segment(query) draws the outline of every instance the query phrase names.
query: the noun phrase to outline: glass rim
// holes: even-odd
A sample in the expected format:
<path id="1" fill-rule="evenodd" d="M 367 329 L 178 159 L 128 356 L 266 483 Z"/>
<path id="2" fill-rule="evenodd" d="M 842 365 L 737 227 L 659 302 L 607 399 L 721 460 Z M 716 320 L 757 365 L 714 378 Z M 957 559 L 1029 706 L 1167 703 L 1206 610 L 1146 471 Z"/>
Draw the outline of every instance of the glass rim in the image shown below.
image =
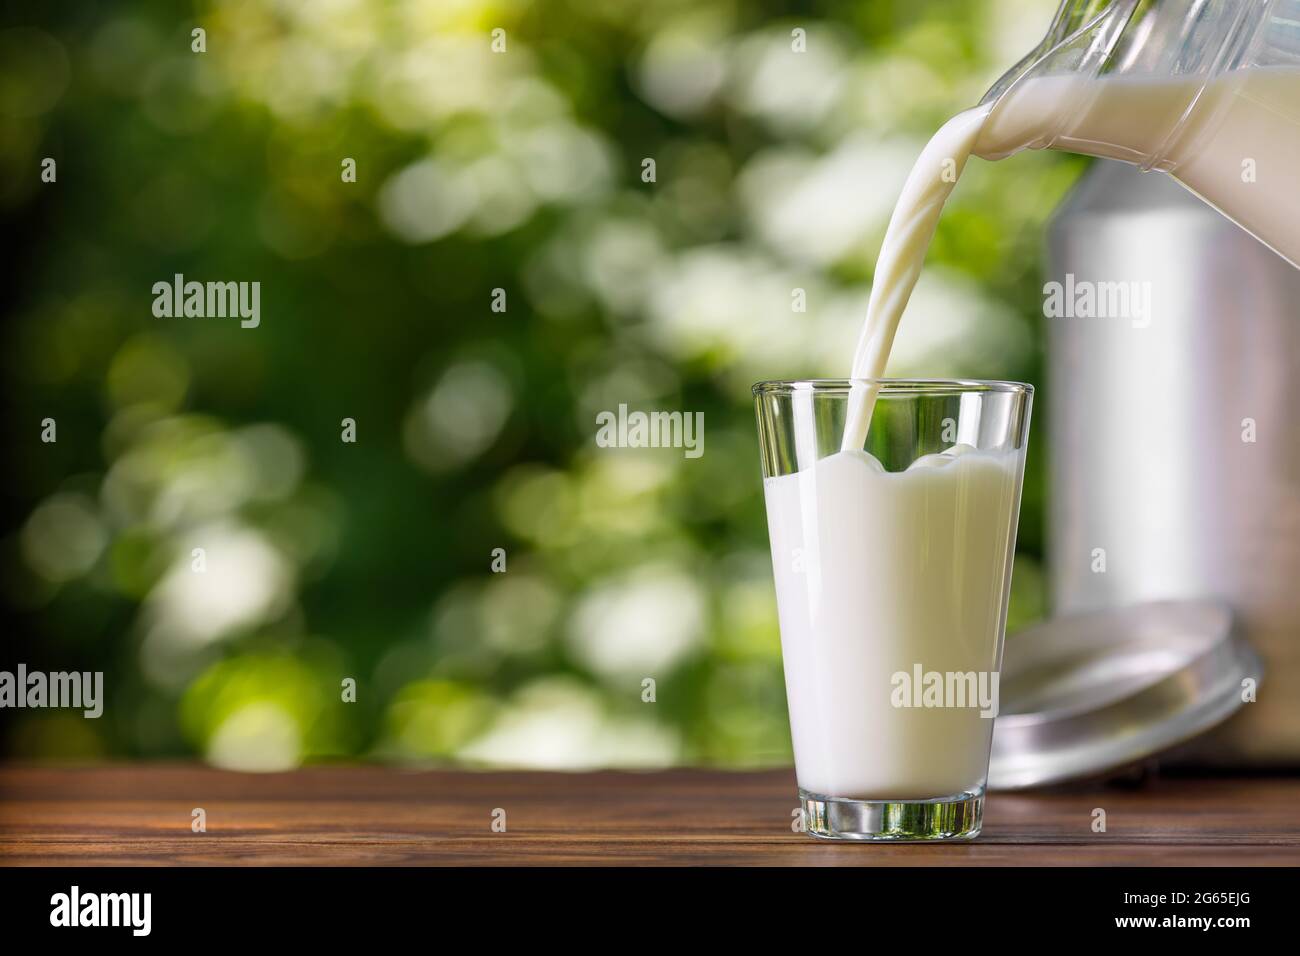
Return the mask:
<path id="1" fill-rule="evenodd" d="M 877 386 L 881 396 L 918 395 L 944 395 L 978 393 L 999 393 L 1033 395 L 1034 387 L 1027 383 L 1000 380 L 895 378 L 862 378 L 855 379 L 766 380 L 756 383 L 751 390 L 755 397 L 771 394 L 792 394 L 798 392 L 813 392 L 827 394 L 848 393 L 856 386 Z"/>

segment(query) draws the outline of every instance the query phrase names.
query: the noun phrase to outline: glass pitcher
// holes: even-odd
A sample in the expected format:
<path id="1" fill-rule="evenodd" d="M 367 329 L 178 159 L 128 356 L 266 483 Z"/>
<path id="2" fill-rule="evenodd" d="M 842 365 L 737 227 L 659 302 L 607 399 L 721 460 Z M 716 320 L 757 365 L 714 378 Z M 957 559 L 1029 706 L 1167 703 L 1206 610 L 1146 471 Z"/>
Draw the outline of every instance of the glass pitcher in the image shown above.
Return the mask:
<path id="1" fill-rule="evenodd" d="M 1116 159 L 1165 172 L 1296 265 L 1300 265 L 1300 0 L 1064 0 L 1043 43 L 994 84 L 980 104 L 991 111 L 974 150 L 985 159 L 997 159 L 1026 148 L 1048 148 Z"/>

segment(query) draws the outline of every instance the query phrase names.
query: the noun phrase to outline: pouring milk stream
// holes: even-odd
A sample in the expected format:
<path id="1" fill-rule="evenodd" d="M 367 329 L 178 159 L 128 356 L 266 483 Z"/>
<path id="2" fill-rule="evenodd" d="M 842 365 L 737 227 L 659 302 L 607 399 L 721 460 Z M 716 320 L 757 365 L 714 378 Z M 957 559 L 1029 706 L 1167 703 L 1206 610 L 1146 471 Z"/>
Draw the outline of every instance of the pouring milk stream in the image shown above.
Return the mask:
<path id="1" fill-rule="evenodd" d="M 877 693 L 896 670 L 916 661 L 937 670 L 997 672 L 1004 611 L 1000 601 L 1013 550 L 1022 449 L 976 449 L 961 442 L 892 475 L 863 450 L 880 387 L 854 381 L 840 451 L 797 473 L 767 479 L 765 486 L 797 768 L 801 789 L 839 797 L 920 798 L 981 789 L 993 724 L 972 710 L 901 714 Z M 1215 9 L 1218 19 L 1203 17 L 1191 0 L 1164 0 L 1141 8 L 1134 0 L 1066 0 L 1038 58 L 1008 75 L 982 104 L 950 118 L 924 147 L 900 194 L 886 231 L 850 376 L 854 380 L 882 379 L 897 329 L 946 201 L 971 155 L 995 161 L 1025 148 L 1054 148 L 1125 160 L 1167 172 L 1296 265 L 1300 253 L 1300 1 L 1249 0 Z M 1198 46 L 1158 16 L 1214 34 Z M 815 574 L 795 574 L 781 555 L 807 553 Z M 1123 34 L 1131 18 L 1147 16 L 1148 29 Z"/>
<path id="2" fill-rule="evenodd" d="M 1201 88 L 1198 79 L 1120 77 L 1093 80 L 1066 75 L 1028 78 L 994 103 L 962 112 L 945 123 L 924 148 L 906 181 L 888 225 L 878 259 L 865 322 L 858 341 L 850 375 L 854 380 L 882 378 L 891 346 L 944 205 L 971 154 L 994 160 L 1039 144 L 1049 135 L 1076 152 L 1130 158 L 1148 155 L 1162 144 L 1152 140 L 1169 127 L 1169 117 L 1195 98 L 1198 108 L 1165 156 L 1180 182 L 1273 247 L 1295 265 L 1300 259 L 1300 68 L 1260 67 L 1222 76 Z M 861 385 L 844 433 L 843 449 L 862 448 L 869 424 L 872 399 L 870 388 Z M 1048 127 L 1064 112 L 1078 111 L 1064 133 Z"/>

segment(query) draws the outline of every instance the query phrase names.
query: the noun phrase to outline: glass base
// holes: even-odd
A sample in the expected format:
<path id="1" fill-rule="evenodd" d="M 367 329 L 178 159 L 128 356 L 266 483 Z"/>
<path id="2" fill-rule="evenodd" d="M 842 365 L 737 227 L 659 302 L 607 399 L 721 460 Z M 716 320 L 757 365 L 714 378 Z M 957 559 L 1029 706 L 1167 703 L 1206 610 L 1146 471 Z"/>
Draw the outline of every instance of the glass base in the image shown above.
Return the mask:
<path id="1" fill-rule="evenodd" d="M 873 801 L 823 796 L 800 789 L 806 832 L 821 839 L 880 842 L 920 842 L 974 839 L 981 831 L 984 787 L 949 797 L 912 801 Z"/>

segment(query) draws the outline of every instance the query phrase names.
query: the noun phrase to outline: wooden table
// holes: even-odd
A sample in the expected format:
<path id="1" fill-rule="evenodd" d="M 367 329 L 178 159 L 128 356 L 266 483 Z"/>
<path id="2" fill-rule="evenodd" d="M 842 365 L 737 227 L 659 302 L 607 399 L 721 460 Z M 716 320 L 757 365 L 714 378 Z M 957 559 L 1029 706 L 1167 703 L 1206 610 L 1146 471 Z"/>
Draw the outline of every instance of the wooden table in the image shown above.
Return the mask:
<path id="1" fill-rule="evenodd" d="M 734 773 L 709 771 L 567 773 L 416 771 L 371 767 L 319 767 L 281 774 L 246 775 L 187 765 L 0 769 L 0 865 L 189 864 L 420 864 L 447 865 L 501 864 L 1016 865 L 1300 865 L 1300 778 L 1155 779 L 1135 788 L 1096 788 L 1037 794 L 994 794 L 988 802 L 983 835 L 973 843 L 945 845 L 849 845 L 820 842 L 792 831 L 795 790 L 792 771 Z M 1106 810 L 1107 831 L 1092 832 L 1093 810 Z M 206 813 L 206 833 L 191 830 L 196 807 Z M 505 832 L 493 832 L 494 812 L 504 810 Z"/>

